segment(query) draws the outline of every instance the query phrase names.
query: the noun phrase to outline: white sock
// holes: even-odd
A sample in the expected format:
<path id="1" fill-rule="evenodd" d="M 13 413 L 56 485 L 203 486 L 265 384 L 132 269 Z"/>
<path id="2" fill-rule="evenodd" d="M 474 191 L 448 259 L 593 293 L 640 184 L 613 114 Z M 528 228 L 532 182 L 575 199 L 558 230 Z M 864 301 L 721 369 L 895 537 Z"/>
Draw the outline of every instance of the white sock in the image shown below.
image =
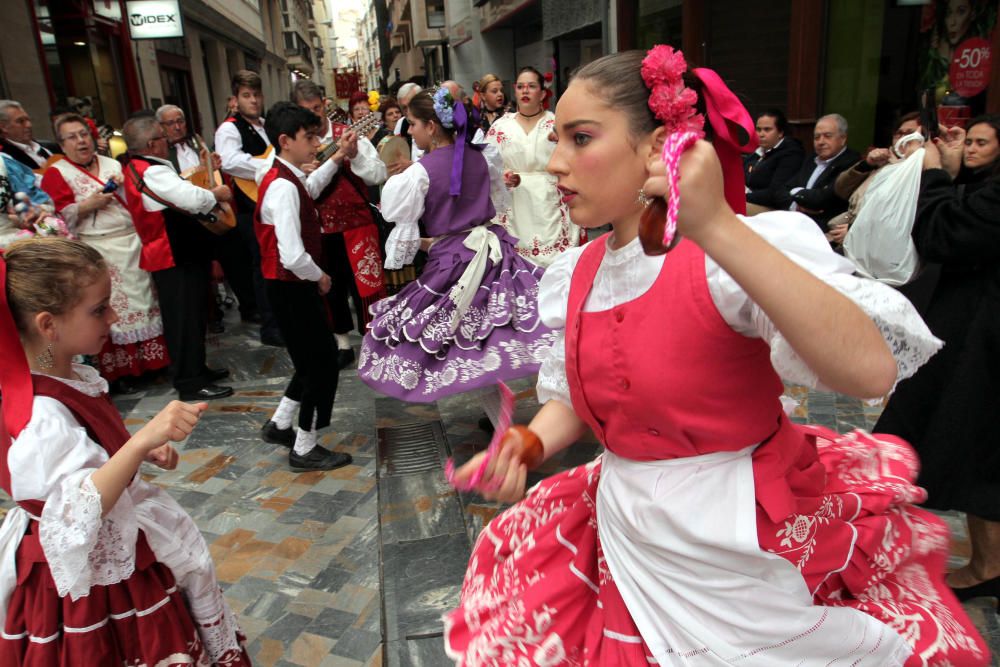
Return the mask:
<path id="1" fill-rule="evenodd" d="M 300 428 L 296 433 L 296 439 L 294 445 L 294 449 L 295 453 L 301 456 L 307 455 L 310 451 L 316 447 L 317 443 L 317 434 L 315 430 L 306 431 Z"/>
<path id="2" fill-rule="evenodd" d="M 284 395 L 279 404 L 272 417 L 272 420 L 280 430 L 284 430 L 291 427 L 293 418 L 301 403 L 291 399 Z"/>
<path id="3" fill-rule="evenodd" d="M 335 334 L 334 335 L 338 349 L 341 350 L 347 350 L 351 349 L 350 339 L 348 334 Z"/>

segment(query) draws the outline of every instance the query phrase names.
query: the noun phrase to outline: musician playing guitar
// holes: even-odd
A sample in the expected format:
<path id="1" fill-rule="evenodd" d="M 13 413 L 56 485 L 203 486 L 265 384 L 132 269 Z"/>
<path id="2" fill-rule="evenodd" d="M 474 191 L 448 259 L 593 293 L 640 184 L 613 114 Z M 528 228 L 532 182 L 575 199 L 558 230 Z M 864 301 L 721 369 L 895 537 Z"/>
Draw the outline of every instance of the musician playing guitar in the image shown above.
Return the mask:
<path id="1" fill-rule="evenodd" d="M 169 145 L 168 151 L 169 159 L 183 179 L 205 171 L 206 160 L 215 171 L 221 167 L 221 157 L 216 153 L 210 151 L 200 136 L 189 132 L 184 111 L 177 106 L 168 104 L 156 109 L 156 116 L 167 138 Z M 238 300 L 241 319 L 245 322 L 259 322 L 256 295 L 254 290 L 251 252 L 238 232 L 218 233 L 225 230 L 216 230 L 218 235 L 212 239 L 212 258 L 219 262 L 228 283 Z M 213 324 L 218 331 L 221 318 L 221 311 L 216 314 Z M 213 186 L 217 184 L 200 181 L 196 185 Z"/>
<path id="2" fill-rule="evenodd" d="M 252 270 L 255 298 L 261 320 L 260 340 L 265 345 L 284 346 L 284 342 L 264 290 L 264 281 L 260 268 L 260 250 L 253 228 L 253 215 L 257 200 L 256 174 L 265 171 L 270 167 L 273 151 L 265 132 L 262 114 L 264 102 L 261 77 L 255 72 L 240 69 L 233 77 L 232 85 L 237 111 L 220 124 L 215 135 L 215 147 L 221 158 L 221 171 L 232 179 L 238 232 L 252 258 Z"/>
<path id="3" fill-rule="evenodd" d="M 368 186 L 381 184 L 387 177 L 387 172 L 374 147 L 365 135 L 365 127 L 378 127 L 364 120 L 357 121 L 353 127 L 361 130 L 360 135 L 344 124 L 331 122 L 325 111 L 322 93 L 314 82 L 304 79 L 296 82 L 292 90 L 292 100 L 321 118 L 321 146 L 320 157 L 331 153 L 333 142 L 346 149 L 347 159 L 316 202 L 322 226 L 323 268 L 332 278 L 332 288 L 326 295 L 331 312 L 338 349 L 338 363 L 341 370 L 354 361 L 355 355 L 347 335 L 354 327 L 350 305 L 352 300 L 357 318 L 357 330 L 363 335 L 370 318 L 368 306 L 386 296 L 381 248 L 373 209 L 369 202 Z"/>

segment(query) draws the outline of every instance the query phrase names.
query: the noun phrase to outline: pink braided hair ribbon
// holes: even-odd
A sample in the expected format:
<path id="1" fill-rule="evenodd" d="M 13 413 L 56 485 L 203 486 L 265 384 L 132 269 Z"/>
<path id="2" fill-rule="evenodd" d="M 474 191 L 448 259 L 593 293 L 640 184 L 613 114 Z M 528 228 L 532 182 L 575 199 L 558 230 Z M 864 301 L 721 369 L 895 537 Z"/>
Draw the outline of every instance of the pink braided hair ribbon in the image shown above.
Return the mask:
<path id="1" fill-rule="evenodd" d="M 475 490 L 481 482 L 491 461 L 499 452 L 500 444 L 511 424 L 513 416 L 514 400 L 514 395 L 506 384 L 499 382 L 497 386 L 501 397 L 500 409 L 498 422 L 494 426 L 494 433 L 487 449 L 486 455 L 479 466 L 465 484 L 460 482 L 456 479 L 454 459 L 449 458 L 445 466 L 445 476 L 448 482 L 459 491 L 467 492 Z"/>
<path id="2" fill-rule="evenodd" d="M 684 152 L 705 135 L 700 131 L 686 131 L 669 135 L 664 142 L 662 157 L 666 170 L 668 185 L 666 222 L 662 239 L 662 243 L 665 248 L 670 247 L 676 235 L 680 195 L 677 185 L 679 181 L 679 162 Z"/>

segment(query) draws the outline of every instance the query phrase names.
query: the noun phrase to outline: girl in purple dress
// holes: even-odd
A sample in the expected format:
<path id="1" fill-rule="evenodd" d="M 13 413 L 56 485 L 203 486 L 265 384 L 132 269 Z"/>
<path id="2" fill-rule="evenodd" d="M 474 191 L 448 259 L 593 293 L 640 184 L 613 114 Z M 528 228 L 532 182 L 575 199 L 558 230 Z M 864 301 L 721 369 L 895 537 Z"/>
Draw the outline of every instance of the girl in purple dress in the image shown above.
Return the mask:
<path id="1" fill-rule="evenodd" d="M 396 225 L 386 242 L 386 269 L 397 269 L 411 262 L 420 248 L 429 254 L 422 275 L 398 293 L 371 306 L 373 318 L 363 342 L 358 368 L 361 379 L 379 392 L 405 401 L 424 402 L 536 373 L 553 342 L 553 333 L 540 322 L 537 306 L 538 281 L 543 271 L 515 254 L 517 240 L 500 227 L 489 223 L 496 213 L 491 199 L 504 193 L 500 166 L 489 164 L 476 145 L 469 144 L 466 108 L 453 100 L 447 88 L 419 93 L 410 103 L 408 116 L 413 142 L 426 153 L 416 164 L 386 182 L 382 196 L 382 216 Z"/>

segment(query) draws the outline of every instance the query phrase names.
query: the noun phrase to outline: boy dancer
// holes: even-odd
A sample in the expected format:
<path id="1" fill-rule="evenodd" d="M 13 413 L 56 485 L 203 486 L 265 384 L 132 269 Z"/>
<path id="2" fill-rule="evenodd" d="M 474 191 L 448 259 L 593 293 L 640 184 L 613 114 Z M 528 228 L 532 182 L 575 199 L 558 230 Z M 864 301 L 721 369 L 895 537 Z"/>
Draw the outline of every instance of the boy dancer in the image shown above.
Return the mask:
<path id="1" fill-rule="evenodd" d="M 254 216 L 254 229 L 261 251 L 261 267 L 266 293 L 296 371 L 277 409 L 262 431 L 263 440 L 292 447 L 289 457 L 290 466 L 296 470 L 328 470 L 351 463 L 350 455 L 328 451 L 317 444 L 317 430 L 329 425 L 336 390 L 338 370 L 336 347 L 322 297 L 331 289 L 331 278 L 318 266 L 322 250 L 320 220 L 314 201 L 338 170 L 340 164 L 357 142 L 351 133 L 341 143 L 338 152 L 307 177 L 302 168 L 314 162 L 318 145 L 319 119 L 312 113 L 290 102 L 279 102 L 270 109 L 265 122 L 265 129 L 276 154 L 273 164 L 260 181 L 258 203 Z M 298 412 L 298 431 L 293 435 L 291 423 L 296 408 Z"/>

